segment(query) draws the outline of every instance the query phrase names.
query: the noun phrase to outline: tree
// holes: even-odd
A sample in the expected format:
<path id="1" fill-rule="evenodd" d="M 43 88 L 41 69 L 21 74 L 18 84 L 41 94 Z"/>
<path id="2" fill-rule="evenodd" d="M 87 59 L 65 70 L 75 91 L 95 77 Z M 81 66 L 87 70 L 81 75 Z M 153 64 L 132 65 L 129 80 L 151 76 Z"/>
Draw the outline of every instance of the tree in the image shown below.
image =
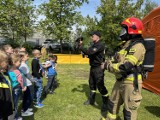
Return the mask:
<path id="1" fill-rule="evenodd" d="M 15 11 L 14 0 L 3 0 L 1 1 L 0 2 L 0 24 L 1 36 L 6 36 L 11 37 L 11 35 L 14 40 L 14 27 L 10 27 L 13 26 L 14 26 L 14 19 L 13 15 Z"/>
<path id="2" fill-rule="evenodd" d="M 18 36 L 16 37 L 20 36 L 18 37 L 23 37 L 26 42 L 27 37 L 32 36 L 33 36 L 36 19 L 37 18 L 35 14 L 35 6 L 32 5 L 32 0 L 18 0 L 17 4 L 16 5 L 17 11 L 19 11 L 17 17 L 18 17 L 17 22 L 18 22 L 17 33 Z"/>
<path id="3" fill-rule="evenodd" d="M 143 18 L 145 14 L 141 13 L 143 12 L 147 6 L 144 6 L 143 4 L 145 0 L 137 0 L 135 3 L 135 0 L 101 0 L 101 5 L 98 7 L 97 12 L 98 13 L 101 15 L 101 19 L 98 23 L 98 25 L 100 28 L 102 32 L 102 38 L 105 42 L 110 50 L 111 51 L 115 50 L 118 46 L 119 44 L 118 37 L 121 29 L 120 25 L 120 21 L 121 22 L 125 19 L 132 16 L 137 17 L 141 19 Z M 152 5 L 151 8 L 153 7 Z M 146 3 L 145 5 L 147 5 Z"/>
<path id="4" fill-rule="evenodd" d="M 32 36 L 33 32 L 33 28 L 34 24 L 36 18 L 34 14 L 35 7 L 32 4 L 32 0 L 1 0 L 0 3 L 0 28 L 1 32 L 0 34 L 5 37 L 12 38 L 13 40 L 16 39 L 21 39 L 23 37 L 25 40 L 26 42 L 27 37 Z"/>
<path id="5" fill-rule="evenodd" d="M 155 2 L 151 2 L 150 0 L 146 0 L 145 5 L 144 3 L 145 9 L 142 10 L 143 17 L 147 15 L 147 13 L 148 15 L 150 11 L 151 12 L 154 8 L 158 7 L 158 4 Z"/>
<path id="6" fill-rule="evenodd" d="M 87 46 L 89 46 L 91 41 L 90 40 L 90 34 L 92 31 L 99 30 L 100 31 L 101 30 L 99 25 L 98 27 L 98 20 L 95 16 L 92 18 L 88 15 L 87 14 L 86 18 L 82 19 L 84 20 L 84 25 L 83 25 L 85 29 L 84 30 L 82 33 L 82 36 L 85 38 L 83 43 Z"/>
<path id="7" fill-rule="evenodd" d="M 60 40 L 61 45 L 62 45 L 62 41 L 68 39 L 72 29 L 72 26 L 78 22 L 78 18 L 80 14 L 76 11 L 75 10 L 76 8 L 81 6 L 83 3 L 89 1 L 87 0 L 51 0 L 47 3 L 43 3 L 40 7 L 40 13 L 45 16 L 45 19 L 43 20 L 41 20 L 40 25 L 45 36 L 50 36 L 55 39 L 58 40 Z M 61 47 L 61 53 L 62 51 L 62 46 Z"/>

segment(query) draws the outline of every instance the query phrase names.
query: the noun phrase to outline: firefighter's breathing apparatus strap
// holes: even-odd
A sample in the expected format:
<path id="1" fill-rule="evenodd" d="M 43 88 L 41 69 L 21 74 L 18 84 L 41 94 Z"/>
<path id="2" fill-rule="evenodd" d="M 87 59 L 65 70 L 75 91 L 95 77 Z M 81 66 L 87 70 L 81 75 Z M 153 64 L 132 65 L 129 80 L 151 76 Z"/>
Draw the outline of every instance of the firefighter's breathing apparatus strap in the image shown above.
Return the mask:
<path id="1" fill-rule="evenodd" d="M 138 73 L 139 73 L 143 72 L 139 70 L 141 69 L 137 68 L 141 66 L 139 66 L 135 65 L 132 69 L 134 77 L 134 81 L 133 82 L 135 90 L 136 91 L 140 90 L 138 88 Z M 136 44 L 139 43 L 145 44 L 143 43 L 143 39 L 139 39 L 134 41 L 126 48 L 127 54 L 128 54 L 131 47 Z"/>
<path id="2" fill-rule="evenodd" d="M 138 74 L 137 67 L 136 65 L 133 69 L 134 80 L 133 83 L 135 91 L 138 91 Z"/>

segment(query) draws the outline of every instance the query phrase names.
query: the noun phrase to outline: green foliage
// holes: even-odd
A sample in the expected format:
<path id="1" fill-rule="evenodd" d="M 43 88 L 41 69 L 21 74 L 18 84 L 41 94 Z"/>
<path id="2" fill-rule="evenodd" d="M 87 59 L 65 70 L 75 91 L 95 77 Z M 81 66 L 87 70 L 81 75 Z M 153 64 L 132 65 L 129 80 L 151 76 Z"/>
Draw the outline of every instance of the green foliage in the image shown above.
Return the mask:
<path id="1" fill-rule="evenodd" d="M 34 48 L 34 46 L 26 42 L 21 46 L 25 47 L 28 53 L 31 53 Z"/>
<path id="2" fill-rule="evenodd" d="M 158 7 L 158 4 L 155 2 L 151 2 L 151 0 L 146 0 L 145 5 L 145 9 L 142 10 L 143 17 L 144 16 L 145 16 L 151 12 L 154 8 Z"/>
<path id="3" fill-rule="evenodd" d="M 35 20 L 34 9 L 35 9 L 33 5 L 30 4 L 32 4 L 32 0 L 1 0 L 0 3 L 0 32 L 1 36 L 8 37 L 14 39 L 20 39 L 24 38 L 25 42 L 27 37 L 32 36 L 33 32 L 33 28 Z"/>
<path id="4" fill-rule="evenodd" d="M 23 42 L 17 39 L 6 38 L 5 40 L 5 44 L 8 44 L 12 46 L 13 48 L 20 47 L 22 43 Z"/>
<path id="5" fill-rule="evenodd" d="M 114 52 L 117 48 L 119 44 L 122 41 L 118 41 L 119 34 L 121 29 L 120 23 L 125 19 L 132 16 L 137 17 L 141 19 L 148 13 L 158 5 L 154 2 L 149 1 L 151 0 L 136 0 L 138 1 L 132 0 L 101 0 L 101 4 L 100 5 L 97 9 L 97 13 L 101 16 L 101 20 L 97 20 L 97 18 L 90 18 L 88 15 L 86 18 L 86 25 L 85 23 L 86 28 L 85 33 L 88 33 L 89 31 L 96 30 L 100 30 L 102 34 L 102 38 L 101 39 L 105 42 L 108 49 L 108 51 L 112 51 Z"/>
<path id="6" fill-rule="evenodd" d="M 47 2 L 40 5 L 40 7 L 39 12 L 46 17 L 45 18 L 45 19 L 41 21 L 39 25 L 40 25 L 41 29 L 46 36 L 47 37 L 51 37 L 57 40 L 64 40 L 69 39 L 69 36 L 71 32 L 72 28 L 73 25 L 77 23 L 78 17 L 80 17 L 79 13 L 76 11 L 75 10 L 76 8 L 81 6 L 83 3 L 89 1 L 87 0 L 54 0 L 50 0 L 47 4 Z"/>
<path id="7" fill-rule="evenodd" d="M 103 38 L 102 38 L 105 42 L 107 44 L 108 48 L 113 50 L 117 47 L 118 43 L 118 36 L 121 28 L 120 27 L 120 23 L 125 19 L 129 17 L 133 16 L 137 17 L 140 16 L 140 12 L 139 12 L 141 8 L 143 1 L 144 0 L 139 0 L 136 2 L 135 2 L 131 0 L 118 0 L 120 1 L 114 0 L 101 0 L 101 5 L 102 6 L 98 7 L 97 12 L 98 13 L 102 16 L 102 18 L 99 23 L 98 25 L 101 27 L 102 33 Z"/>
<path id="8" fill-rule="evenodd" d="M 26 39 L 34 34 L 34 31 L 41 32 L 47 37 L 45 38 L 51 38 L 56 40 L 60 40 L 61 44 L 63 40 L 66 40 L 75 39 L 81 36 L 85 37 L 84 43 L 88 44 L 90 43 L 89 39 L 89 32 L 93 30 L 100 30 L 102 34 L 102 39 L 106 44 L 109 50 L 114 51 L 117 47 L 119 41 L 117 41 L 119 35 L 120 29 L 120 23 L 125 19 L 129 17 L 133 16 L 137 17 L 141 19 L 146 15 L 153 9 L 158 6 L 158 4 L 149 0 L 136 0 L 138 1 L 132 0 L 101 0 L 101 5 L 97 8 L 97 12 L 101 17 L 100 19 L 95 17 L 91 18 L 92 17 L 88 16 L 84 19 L 80 12 L 77 12 L 76 9 L 86 2 L 88 3 L 88 0 L 50 0 L 40 5 L 38 11 L 33 4 L 33 0 L 0 0 L 0 36 L 10 38 L 14 40 L 22 40 L 26 41 Z M 39 22 L 35 22 L 38 15 L 44 16 L 44 19 Z M 72 33 L 73 29 L 73 26 L 76 26 L 76 30 L 74 32 L 74 38 Z M 82 25 L 85 29 L 83 32 Z"/>
<path id="9" fill-rule="evenodd" d="M 21 47 L 25 47 L 28 53 L 31 53 L 35 46 L 35 45 L 32 44 L 27 42 L 24 42 L 18 39 L 5 38 L 5 40 L 4 44 L 8 44 L 12 46 L 14 48 Z"/>

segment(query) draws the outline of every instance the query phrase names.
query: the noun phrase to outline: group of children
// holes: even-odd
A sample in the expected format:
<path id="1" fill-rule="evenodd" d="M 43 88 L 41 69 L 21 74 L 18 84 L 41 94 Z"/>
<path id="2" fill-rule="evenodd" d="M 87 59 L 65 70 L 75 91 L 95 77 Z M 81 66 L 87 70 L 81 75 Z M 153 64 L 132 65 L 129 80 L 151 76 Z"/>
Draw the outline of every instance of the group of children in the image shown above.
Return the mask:
<path id="1" fill-rule="evenodd" d="M 48 93 L 53 93 L 55 82 L 55 78 L 57 74 L 56 69 L 56 64 L 57 57 L 51 53 L 48 57 L 48 61 L 42 64 L 40 63 L 41 53 L 40 51 L 36 49 L 32 51 L 33 58 L 31 64 L 32 75 L 30 72 L 30 69 L 28 63 L 29 56 L 28 55 L 25 48 L 18 48 L 14 49 L 9 45 L 3 45 L 0 51 L 0 107 L 0 120 L 8 120 L 9 116 L 13 114 L 14 114 L 14 120 L 22 120 L 22 118 L 18 113 L 19 109 L 18 102 L 19 104 L 19 99 L 22 95 L 22 103 L 21 116 L 29 116 L 33 115 L 33 108 L 30 108 L 34 100 L 35 104 L 34 107 L 41 108 L 44 106 L 41 99 L 43 90 L 43 82 L 42 78 L 46 72 L 47 74 L 48 81 L 44 91 L 44 97 L 46 97 Z"/>

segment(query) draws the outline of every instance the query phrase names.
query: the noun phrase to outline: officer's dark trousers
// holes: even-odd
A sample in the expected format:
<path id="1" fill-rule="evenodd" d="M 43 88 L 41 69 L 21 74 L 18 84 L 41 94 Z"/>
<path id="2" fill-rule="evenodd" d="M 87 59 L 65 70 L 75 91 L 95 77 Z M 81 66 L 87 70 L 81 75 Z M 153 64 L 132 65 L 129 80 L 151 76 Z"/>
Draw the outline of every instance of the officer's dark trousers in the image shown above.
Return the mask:
<path id="1" fill-rule="evenodd" d="M 104 70 L 101 69 L 101 66 L 97 66 L 99 67 L 91 67 L 90 70 L 89 85 L 91 91 L 93 91 L 97 89 L 98 87 L 99 92 L 103 95 L 109 94 L 108 93 L 108 92 L 105 86 L 104 85 Z"/>

